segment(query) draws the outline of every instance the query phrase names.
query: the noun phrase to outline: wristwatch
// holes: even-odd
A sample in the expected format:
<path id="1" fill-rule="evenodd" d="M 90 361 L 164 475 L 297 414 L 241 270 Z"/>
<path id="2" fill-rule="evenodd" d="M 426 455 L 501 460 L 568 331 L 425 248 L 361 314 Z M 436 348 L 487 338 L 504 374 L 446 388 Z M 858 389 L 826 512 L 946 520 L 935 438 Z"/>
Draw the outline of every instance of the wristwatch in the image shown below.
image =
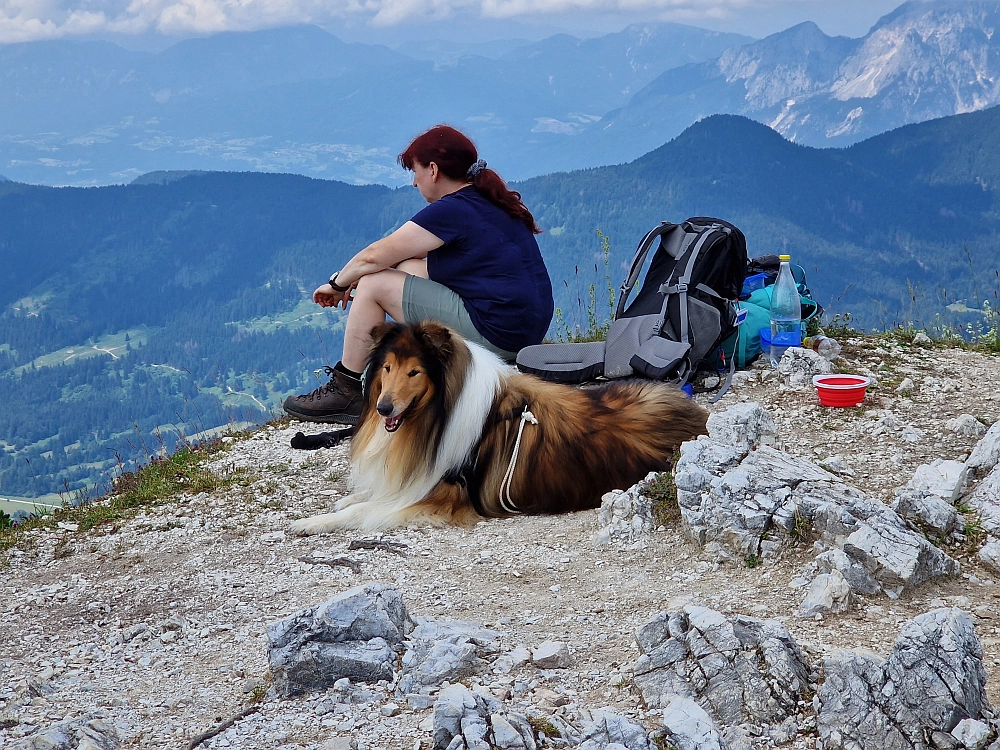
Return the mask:
<path id="1" fill-rule="evenodd" d="M 339 286 L 336 282 L 339 272 L 337 272 L 330 278 L 328 282 L 331 287 L 337 292 L 341 293 L 349 290 L 351 286 Z"/>

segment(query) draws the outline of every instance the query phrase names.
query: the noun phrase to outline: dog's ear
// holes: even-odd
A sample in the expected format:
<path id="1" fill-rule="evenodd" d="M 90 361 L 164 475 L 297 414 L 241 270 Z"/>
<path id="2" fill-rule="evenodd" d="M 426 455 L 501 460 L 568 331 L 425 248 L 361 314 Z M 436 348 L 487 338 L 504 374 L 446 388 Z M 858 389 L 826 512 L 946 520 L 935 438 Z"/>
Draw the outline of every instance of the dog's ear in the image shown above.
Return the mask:
<path id="1" fill-rule="evenodd" d="M 431 351 L 443 360 L 450 358 L 454 350 L 455 341 L 451 329 L 435 322 L 425 322 L 418 325 L 414 332 L 418 339 Z"/>
<path id="2" fill-rule="evenodd" d="M 372 343 L 371 347 L 372 351 L 379 347 L 388 336 L 394 332 L 398 331 L 401 327 L 398 323 L 388 322 L 388 321 L 377 325 L 372 328 L 370 334 L 372 339 Z"/>

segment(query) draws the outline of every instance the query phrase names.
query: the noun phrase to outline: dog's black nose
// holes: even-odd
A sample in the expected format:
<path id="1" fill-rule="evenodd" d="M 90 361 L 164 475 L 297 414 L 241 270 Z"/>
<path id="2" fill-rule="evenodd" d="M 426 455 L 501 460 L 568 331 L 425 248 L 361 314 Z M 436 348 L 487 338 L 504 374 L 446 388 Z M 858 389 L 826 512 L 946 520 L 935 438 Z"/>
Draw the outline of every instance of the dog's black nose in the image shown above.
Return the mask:
<path id="1" fill-rule="evenodd" d="M 390 415 L 394 409 L 393 405 L 390 400 L 383 402 L 379 402 L 377 405 L 377 411 L 381 416 L 386 417 Z"/>

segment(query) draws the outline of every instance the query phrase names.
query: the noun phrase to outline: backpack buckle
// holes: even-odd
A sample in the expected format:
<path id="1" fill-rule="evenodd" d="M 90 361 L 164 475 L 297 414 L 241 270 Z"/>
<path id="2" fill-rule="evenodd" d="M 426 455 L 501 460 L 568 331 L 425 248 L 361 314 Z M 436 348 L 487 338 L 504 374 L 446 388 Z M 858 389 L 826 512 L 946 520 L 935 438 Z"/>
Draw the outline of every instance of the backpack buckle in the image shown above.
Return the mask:
<path id="1" fill-rule="evenodd" d="M 675 287 L 675 291 L 679 293 L 686 293 L 688 290 L 688 284 L 683 282 L 679 282 Z"/>

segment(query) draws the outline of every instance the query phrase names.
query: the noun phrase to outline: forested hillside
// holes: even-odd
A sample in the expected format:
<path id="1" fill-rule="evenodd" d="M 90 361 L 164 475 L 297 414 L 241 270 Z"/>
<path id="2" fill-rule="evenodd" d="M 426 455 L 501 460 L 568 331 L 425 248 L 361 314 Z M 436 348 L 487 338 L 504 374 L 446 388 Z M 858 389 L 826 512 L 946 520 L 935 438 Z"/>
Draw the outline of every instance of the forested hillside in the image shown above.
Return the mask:
<path id="1" fill-rule="evenodd" d="M 316 386 L 314 370 L 339 358 L 341 313 L 321 310 L 308 301 L 309 293 L 357 249 L 397 227 L 424 204 L 413 188 L 361 187 L 288 175 L 193 173 L 153 175 L 130 186 L 83 189 L 0 184 L 0 372 L 0 496 L 32 497 L 95 484 L 120 454 L 126 461 L 147 456 L 163 443 L 229 422 L 258 419 L 277 409 L 283 395 Z M 903 128 L 843 150 L 820 150 L 794 145 L 764 126 L 737 116 L 712 116 L 632 164 L 551 175 L 516 185 L 546 233 L 539 237 L 566 325 L 588 326 L 589 285 L 595 284 L 598 314 L 606 314 L 607 278 L 617 288 L 639 237 L 657 222 L 697 215 L 720 216 L 744 228 L 751 255 L 788 250 L 808 270 L 810 285 L 830 314 L 850 311 L 861 326 L 883 326 L 895 323 L 989 325 L 982 303 L 996 295 L 1000 108 Z M 610 270 L 605 274 L 597 228 L 611 239 Z"/>

